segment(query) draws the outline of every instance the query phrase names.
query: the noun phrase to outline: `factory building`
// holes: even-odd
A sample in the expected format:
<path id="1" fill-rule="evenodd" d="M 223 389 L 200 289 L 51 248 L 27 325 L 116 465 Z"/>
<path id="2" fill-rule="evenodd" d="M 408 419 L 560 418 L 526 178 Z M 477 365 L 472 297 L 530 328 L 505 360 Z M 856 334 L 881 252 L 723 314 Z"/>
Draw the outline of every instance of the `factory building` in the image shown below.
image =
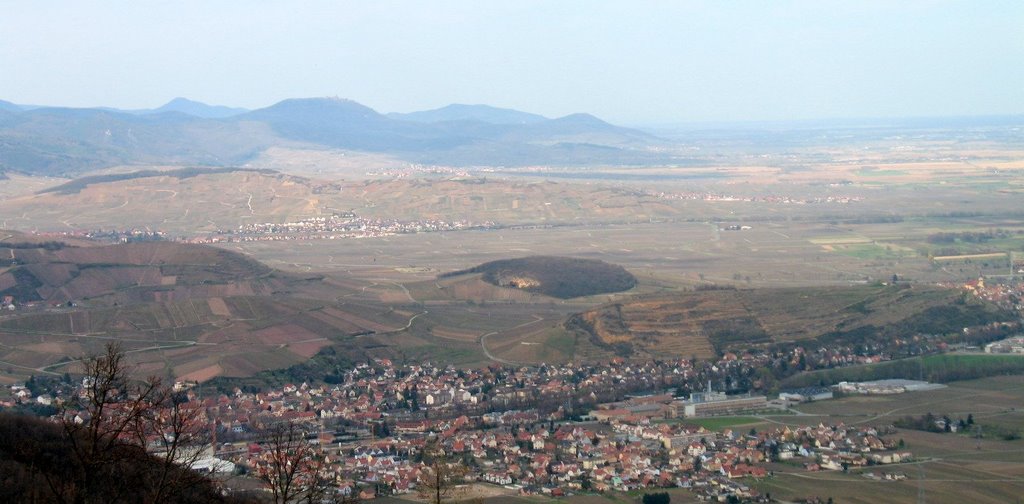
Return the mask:
<path id="1" fill-rule="evenodd" d="M 766 409 L 768 399 L 764 396 L 756 396 L 748 394 L 730 396 L 722 392 L 713 391 L 709 381 L 707 391 L 691 393 L 689 400 L 675 402 L 676 416 L 689 418 L 739 413 L 744 411 Z"/>

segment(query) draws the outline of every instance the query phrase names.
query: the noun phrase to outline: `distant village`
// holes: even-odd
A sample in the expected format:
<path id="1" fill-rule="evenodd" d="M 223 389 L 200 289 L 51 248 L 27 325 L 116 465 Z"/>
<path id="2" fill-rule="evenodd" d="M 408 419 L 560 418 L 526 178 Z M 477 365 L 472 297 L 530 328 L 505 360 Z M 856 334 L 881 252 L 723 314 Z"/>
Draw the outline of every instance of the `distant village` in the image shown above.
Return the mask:
<path id="1" fill-rule="evenodd" d="M 403 221 L 391 219 L 371 219 L 359 217 L 350 212 L 322 217 L 313 217 L 285 223 L 257 223 L 241 225 L 235 230 L 218 230 L 214 235 L 189 239 L 189 243 L 204 243 L 266 241 L 338 239 L 380 237 L 413 233 L 454 231 L 474 229 L 488 229 L 497 226 L 492 222 L 473 223 L 468 221 L 452 221 L 425 219 L 410 221 Z"/>
<path id="2" fill-rule="evenodd" d="M 478 222 L 425 219 L 406 221 L 390 219 L 362 218 L 351 212 L 345 212 L 319 217 L 313 217 L 282 223 L 256 223 L 240 225 L 235 229 L 219 229 L 212 233 L 191 237 L 173 237 L 163 231 L 133 228 L 65 231 L 57 233 L 39 233 L 39 236 L 85 238 L 114 243 L 127 243 L 149 241 L 175 240 L 197 244 L 264 241 L 328 240 L 379 237 L 428 232 L 442 232 L 483 229 L 493 229 L 499 227 L 496 223 L 489 221 Z"/>
<path id="3" fill-rule="evenodd" d="M 1016 278 L 1004 279 L 987 279 L 983 277 L 968 281 L 962 284 L 946 283 L 941 285 L 952 288 L 959 288 L 979 298 L 996 304 L 1002 307 L 1024 313 L 1024 266 L 1014 265 L 1014 269 L 1021 268 L 1017 273 L 1021 274 Z"/>
<path id="4" fill-rule="evenodd" d="M 784 204 L 822 204 L 826 203 L 837 204 L 847 204 L 860 202 L 865 199 L 860 196 L 830 196 L 807 198 L 777 195 L 744 196 L 702 191 L 678 192 L 673 193 L 654 191 L 646 191 L 648 195 L 662 199 L 675 200 L 685 200 L 719 202 L 750 202 Z"/>
<path id="5" fill-rule="evenodd" d="M 448 177 L 454 177 L 467 178 L 473 176 L 468 170 L 461 168 L 445 166 L 413 164 L 409 164 L 407 167 L 378 170 L 365 172 L 367 176 L 400 179 L 426 175 L 428 176 L 437 175 Z"/>

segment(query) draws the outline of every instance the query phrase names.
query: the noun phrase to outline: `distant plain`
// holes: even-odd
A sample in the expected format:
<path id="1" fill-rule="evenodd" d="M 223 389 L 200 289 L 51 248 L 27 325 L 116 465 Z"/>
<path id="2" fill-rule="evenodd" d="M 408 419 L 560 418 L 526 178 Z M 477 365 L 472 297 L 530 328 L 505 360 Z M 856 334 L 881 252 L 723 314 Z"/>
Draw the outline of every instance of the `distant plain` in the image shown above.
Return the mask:
<path id="1" fill-rule="evenodd" d="M 181 170 L 181 166 L 121 166 L 94 172 L 107 178 L 73 180 L 11 174 L 0 182 L 0 226 L 65 240 L 90 229 L 162 231 L 170 239 L 222 240 L 216 246 L 247 255 L 288 274 L 322 276 L 323 285 L 290 293 L 290 316 L 263 314 L 265 327 L 284 327 L 293 358 L 241 360 L 185 348 L 155 348 L 138 355 L 151 371 L 198 379 L 220 375 L 249 376 L 264 368 L 290 366 L 326 345 L 406 360 L 443 360 L 461 365 L 555 362 L 608 358 L 612 353 L 563 327 L 570 315 L 640 295 L 672 294 L 711 285 L 749 289 L 791 287 L 853 287 L 889 281 L 894 275 L 908 283 L 960 282 L 983 275 L 1005 275 L 1024 253 L 1024 215 L 1019 202 L 1024 186 L 1024 146 L 1004 135 L 995 140 L 957 140 L 955 132 L 901 139 L 868 130 L 839 142 L 819 140 L 813 132 L 799 133 L 789 147 L 750 145 L 737 140 L 692 140 L 693 166 L 588 166 L 451 167 L 413 164 L 389 156 L 332 149 L 272 147 L 239 169 Z M 439 280 L 438 275 L 494 260 L 546 254 L 596 259 L 626 267 L 639 281 L 632 291 L 565 300 L 489 285 L 473 276 Z M 239 241 L 238 227 L 256 223 L 281 223 L 350 212 L 364 219 L 468 221 L 484 229 L 328 239 L 284 233 L 269 241 Z M 323 318 L 356 302 L 362 320 L 326 340 L 319 329 L 304 337 L 293 319 Z M 49 357 L 9 361 L 22 367 L 16 376 L 83 350 L 40 342 L 29 350 Z M 998 237 L 978 242 L 935 243 L 934 235 L 999 229 Z M 370 327 L 378 333 L 353 339 L 347 335 Z M 298 326 L 323 327 L 323 320 L 300 322 Z M 225 319 L 232 309 L 205 316 Z"/>

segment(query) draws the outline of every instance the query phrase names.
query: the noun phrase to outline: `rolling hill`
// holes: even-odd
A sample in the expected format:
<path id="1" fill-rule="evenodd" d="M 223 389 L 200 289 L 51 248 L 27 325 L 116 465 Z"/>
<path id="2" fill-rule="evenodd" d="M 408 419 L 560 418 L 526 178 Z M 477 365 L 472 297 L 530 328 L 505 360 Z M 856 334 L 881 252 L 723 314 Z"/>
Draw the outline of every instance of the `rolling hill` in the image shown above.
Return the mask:
<path id="1" fill-rule="evenodd" d="M 120 229 L 152 229 L 182 235 L 226 229 L 236 229 L 239 225 L 252 222 L 281 222 L 323 215 L 325 206 L 337 203 L 336 208 L 347 208 L 352 198 L 343 199 L 341 184 L 289 175 L 266 169 L 189 167 L 183 168 L 159 167 L 133 171 L 88 175 L 69 181 L 35 179 L 41 185 L 27 184 L 19 191 L 14 188 L 0 199 L 0 213 L 11 226 L 21 229 L 54 230 L 72 228 L 82 230 L 109 229 L 113 223 Z"/>
<path id="2" fill-rule="evenodd" d="M 240 121 L 204 119 L 176 113 L 139 115 L 124 112 L 96 109 L 40 108 L 7 114 L 6 118 L 0 116 L 0 169 L 39 175 L 77 174 L 112 166 L 142 164 L 169 164 L 236 165 L 256 155 L 270 145 L 281 142 L 265 124 Z"/>
<path id="3" fill-rule="evenodd" d="M 210 105 L 181 97 L 177 97 L 162 106 L 150 111 L 143 111 L 143 113 L 153 113 L 176 112 L 198 117 L 207 118 L 224 118 L 242 114 L 248 112 L 248 109 L 237 108 L 215 105 Z"/>
<path id="4" fill-rule="evenodd" d="M 183 237 L 202 236 L 256 222 L 278 223 L 327 216 L 334 212 L 353 210 L 360 217 L 412 221 L 426 219 L 480 223 L 489 221 L 504 225 L 544 223 L 551 225 L 585 222 L 624 222 L 652 218 L 676 218 L 684 215 L 681 206 L 654 196 L 601 185 L 568 184 L 476 177 L 372 179 L 360 181 L 341 181 L 284 174 L 270 169 L 189 167 L 181 168 L 156 167 L 129 171 L 105 172 L 67 181 L 15 175 L 15 180 L 0 186 L 0 215 L 10 228 L 52 231 L 109 229 L 114 222 L 119 229 L 152 229 Z"/>
<path id="5" fill-rule="evenodd" d="M 0 111 L 16 112 L 20 112 L 22 109 L 22 107 L 14 103 L 2 100 L 0 100 Z"/>
<path id="6" fill-rule="evenodd" d="M 363 336 L 401 330 L 417 312 L 394 306 L 385 306 L 371 296 L 358 297 L 362 290 L 315 275 L 301 276 L 276 271 L 242 255 L 213 247 L 167 242 L 153 242 L 104 245 L 19 241 L 0 241 L 0 296 L 12 296 L 16 310 L 0 312 L 0 379 L 38 374 L 57 374 L 74 369 L 75 359 L 113 339 L 120 340 L 138 365 L 138 373 L 204 381 L 217 376 L 244 377 L 305 362 L 324 348 L 337 346 L 348 359 L 365 355 L 365 347 L 385 347 L 390 343 Z M 342 293 L 350 294 L 343 303 L 337 299 Z"/>
<path id="7" fill-rule="evenodd" d="M 446 274 L 441 277 L 450 277 L 468 274 L 482 274 L 481 278 L 488 283 L 500 287 L 518 289 L 557 298 L 565 299 L 624 291 L 633 288 L 636 284 L 636 278 L 622 267 L 599 260 L 549 256 L 533 256 L 522 258 L 501 260 L 485 263 L 470 269 Z"/>
<path id="8" fill-rule="evenodd" d="M 271 269 L 244 256 L 220 249 L 167 242 L 154 242 L 88 247 L 65 246 L 62 242 L 43 242 L 34 247 L 29 244 L 0 244 L 0 256 L 7 267 L 0 275 L 0 295 L 12 295 L 20 302 L 66 303 L 70 301 L 83 300 L 106 305 L 207 295 L 252 294 L 281 287 L 268 278 Z"/>

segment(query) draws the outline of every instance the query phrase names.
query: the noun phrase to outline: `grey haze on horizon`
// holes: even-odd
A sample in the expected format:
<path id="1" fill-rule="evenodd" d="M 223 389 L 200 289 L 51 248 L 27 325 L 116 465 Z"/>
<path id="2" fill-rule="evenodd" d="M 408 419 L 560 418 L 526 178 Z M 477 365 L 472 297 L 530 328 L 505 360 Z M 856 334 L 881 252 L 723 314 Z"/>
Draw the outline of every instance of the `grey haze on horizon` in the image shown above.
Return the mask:
<path id="1" fill-rule="evenodd" d="M 179 95 L 210 104 L 257 109 L 294 96 L 338 96 L 352 99 L 383 112 L 408 112 L 437 108 L 453 103 L 481 103 L 555 117 L 583 111 L 621 125 L 718 121 L 767 121 L 825 118 L 960 116 L 1024 114 L 1024 1 L 862 1 L 696 2 L 641 1 L 361 2 L 335 1 L 57 1 L 47 2 L 0 2 L 0 99 L 18 103 L 80 107 L 154 108 Z"/>

